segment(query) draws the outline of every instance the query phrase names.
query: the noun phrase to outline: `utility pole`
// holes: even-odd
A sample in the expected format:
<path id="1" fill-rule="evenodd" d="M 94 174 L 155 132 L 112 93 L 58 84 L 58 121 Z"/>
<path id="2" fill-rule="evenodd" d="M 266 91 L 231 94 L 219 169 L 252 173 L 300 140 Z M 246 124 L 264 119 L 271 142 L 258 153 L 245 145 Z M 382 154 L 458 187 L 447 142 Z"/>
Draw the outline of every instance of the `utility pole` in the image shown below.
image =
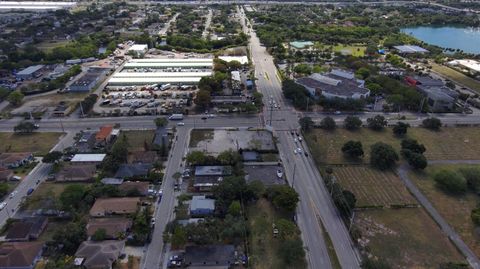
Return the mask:
<path id="1" fill-rule="evenodd" d="M 62 133 L 66 133 L 65 132 L 63 124 L 61 117 L 60 118 L 60 124 L 62 129 Z"/>
<path id="2" fill-rule="evenodd" d="M 273 102 L 270 106 L 270 126 L 272 126 L 272 122 L 273 110 Z"/>

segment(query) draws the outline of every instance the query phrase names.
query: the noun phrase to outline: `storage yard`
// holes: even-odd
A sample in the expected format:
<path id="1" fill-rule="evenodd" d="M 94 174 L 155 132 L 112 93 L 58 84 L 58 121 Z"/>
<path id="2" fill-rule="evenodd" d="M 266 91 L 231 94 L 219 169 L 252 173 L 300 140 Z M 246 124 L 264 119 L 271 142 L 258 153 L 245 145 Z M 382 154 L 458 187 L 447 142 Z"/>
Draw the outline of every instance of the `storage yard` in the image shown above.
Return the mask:
<path id="1" fill-rule="evenodd" d="M 100 109 L 105 113 L 105 109 L 114 108 L 117 113 L 144 113 L 148 114 L 169 113 L 177 112 L 183 113 L 186 107 L 191 105 L 194 94 L 197 89 L 196 86 L 203 77 L 212 75 L 213 62 L 213 58 L 146 58 L 144 59 L 133 59 L 129 60 L 115 73 L 110 77 L 99 101 Z"/>

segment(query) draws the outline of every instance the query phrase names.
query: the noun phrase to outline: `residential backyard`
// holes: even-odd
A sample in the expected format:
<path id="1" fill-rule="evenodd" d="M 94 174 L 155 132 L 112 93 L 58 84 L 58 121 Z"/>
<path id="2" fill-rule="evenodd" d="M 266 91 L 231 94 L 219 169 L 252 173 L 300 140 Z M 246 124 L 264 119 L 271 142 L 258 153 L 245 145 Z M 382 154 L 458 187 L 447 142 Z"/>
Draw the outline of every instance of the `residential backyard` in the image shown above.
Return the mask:
<path id="1" fill-rule="evenodd" d="M 382 131 L 374 131 L 367 128 L 362 128 L 356 131 L 349 131 L 342 128 L 338 128 L 333 131 L 327 131 L 320 129 L 315 129 L 305 135 L 307 141 L 312 154 L 318 164 L 332 164 L 359 163 L 347 159 L 342 155 L 341 148 L 344 143 L 350 140 L 354 140 L 361 141 L 366 155 L 360 163 L 368 163 L 369 159 L 370 146 L 377 142 L 383 142 L 391 145 L 399 152 L 401 139 L 394 136 L 390 128 L 386 128 Z M 409 128 L 407 137 L 413 138 L 424 144 L 427 150 L 424 155 L 431 160 L 471 160 L 480 159 L 480 127 L 444 127 L 439 131 L 431 131 L 426 128 Z"/>
<path id="2" fill-rule="evenodd" d="M 61 133 L 36 132 L 36 133 L 27 134 L 5 133 L 0 133 L 0 140 L 4 142 L 1 143 L 4 145 L 0 147 L 0 153 L 7 152 L 31 152 L 36 155 L 43 155 L 47 153 L 52 149 L 54 145 L 58 143 Z"/>
<path id="3" fill-rule="evenodd" d="M 470 217 L 472 209 L 476 208 L 480 200 L 477 194 L 470 192 L 460 196 L 450 195 L 437 188 L 433 179 L 433 175 L 437 172 L 444 169 L 451 170 L 456 170 L 465 167 L 480 167 L 480 165 L 432 165 L 422 172 L 410 172 L 409 176 L 416 185 L 445 219 L 454 229 L 471 249 L 478 255 L 480 255 L 480 237 Z"/>
<path id="4" fill-rule="evenodd" d="M 425 211 L 421 208 L 408 208 L 404 209 L 384 209 L 360 211 L 356 214 L 355 224 L 360 229 L 362 236 L 360 244 L 368 246 L 368 252 L 374 256 L 385 260 L 394 268 L 439 268 L 440 263 L 453 262 L 465 262 L 464 258 Z"/>
<path id="5" fill-rule="evenodd" d="M 408 191 L 400 178 L 397 177 L 393 171 L 380 171 L 364 165 L 357 165 L 353 166 L 333 166 L 334 175 L 337 181 L 342 187 L 344 189 L 349 190 L 354 193 L 357 200 L 356 206 L 357 208 L 401 206 L 410 205 L 416 206 L 417 202 Z"/>

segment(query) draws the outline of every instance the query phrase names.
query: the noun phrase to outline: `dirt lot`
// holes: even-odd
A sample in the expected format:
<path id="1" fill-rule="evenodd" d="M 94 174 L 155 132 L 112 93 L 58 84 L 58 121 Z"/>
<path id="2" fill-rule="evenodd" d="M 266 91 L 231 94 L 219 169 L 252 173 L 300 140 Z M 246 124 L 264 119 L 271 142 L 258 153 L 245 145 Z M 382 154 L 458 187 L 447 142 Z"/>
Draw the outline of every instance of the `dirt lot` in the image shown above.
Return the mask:
<path id="1" fill-rule="evenodd" d="M 365 207 L 380 206 L 387 207 L 394 205 L 416 204 L 416 201 L 413 197 L 407 190 L 402 181 L 391 171 L 381 171 L 365 166 L 333 166 L 334 175 L 343 188 L 352 191 L 355 195 L 357 199 L 357 207 Z"/>
<path id="2" fill-rule="evenodd" d="M 53 111 L 57 105 L 61 102 L 65 102 L 66 106 L 71 110 L 75 107 L 77 103 L 81 101 L 86 97 L 88 93 L 67 93 L 61 94 L 53 93 L 51 94 L 47 94 L 33 98 L 27 98 L 21 106 L 17 108 L 13 109 L 11 113 L 16 115 L 20 115 L 26 112 L 28 113 L 45 108 L 49 111 Z M 48 117 L 51 115 L 45 115 Z"/>
<path id="3" fill-rule="evenodd" d="M 468 193 L 465 195 L 457 196 L 449 195 L 437 188 L 434 183 L 433 176 L 436 172 L 442 169 L 456 170 L 462 167 L 468 167 L 468 165 L 434 165 L 429 167 L 422 173 L 414 172 L 410 173 L 410 177 L 422 192 L 426 195 L 429 200 L 439 212 L 455 230 L 461 237 L 468 246 L 478 255 L 480 255 L 480 235 L 475 229 L 475 227 L 470 217 L 471 210 L 477 207 L 477 205 L 480 201 L 480 198 L 475 193 Z"/>
<path id="4" fill-rule="evenodd" d="M 374 256 L 379 257 L 385 260 L 394 268 L 438 268 L 439 264 L 445 262 L 465 262 L 463 257 L 424 210 L 420 208 L 411 208 L 407 209 L 384 209 L 363 211 L 359 212 L 356 216 L 355 224 L 359 227 L 363 237 L 361 243 L 367 245 L 370 253 Z"/>
<path id="5" fill-rule="evenodd" d="M 0 152 L 31 152 L 37 155 L 43 155 L 49 152 L 52 147 L 57 143 L 61 133 L 38 133 L 26 134 L 4 133 L 0 133 L 0 140 L 4 146 L 0 147 Z"/>
<path id="6" fill-rule="evenodd" d="M 352 161 L 345 159 L 341 151 L 343 144 L 350 140 L 357 140 L 362 142 L 365 153 L 363 160 L 366 163 L 369 159 L 370 146 L 377 142 L 383 142 L 391 145 L 399 152 L 401 139 L 395 137 L 390 128 L 380 132 L 373 131 L 367 128 L 363 128 L 357 131 L 352 132 L 342 128 L 339 128 L 334 131 L 325 131 L 317 128 L 305 136 L 310 146 L 310 149 L 318 164 L 333 164 L 352 163 Z M 408 131 L 408 137 L 413 138 L 424 144 L 427 150 L 425 153 L 426 157 L 431 160 L 443 160 L 447 159 L 454 160 L 459 160 L 480 159 L 480 128 L 476 127 L 445 127 L 437 132 L 428 130 L 424 128 L 410 128 Z"/>

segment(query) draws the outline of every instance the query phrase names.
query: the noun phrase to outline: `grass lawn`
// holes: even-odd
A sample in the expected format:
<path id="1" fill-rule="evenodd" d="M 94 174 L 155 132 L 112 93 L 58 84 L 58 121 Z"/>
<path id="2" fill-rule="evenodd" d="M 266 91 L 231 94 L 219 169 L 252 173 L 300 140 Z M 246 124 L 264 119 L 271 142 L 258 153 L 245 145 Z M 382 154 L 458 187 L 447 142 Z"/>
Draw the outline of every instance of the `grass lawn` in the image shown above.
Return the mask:
<path id="1" fill-rule="evenodd" d="M 431 62 L 430 63 L 431 67 L 432 65 L 432 70 L 436 72 L 441 74 L 451 80 L 460 84 L 462 84 L 474 90 L 478 93 L 480 93 L 480 81 L 476 80 L 465 75 L 451 68 Z"/>
<path id="2" fill-rule="evenodd" d="M 256 269 L 285 268 L 295 268 L 297 269 L 306 268 L 306 264 L 296 264 L 293 266 L 289 266 L 284 263 L 281 257 L 278 256 L 279 242 L 280 239 L 273 237 L 272 225 L 275 219 L 282 218 L 275 210 L 271 204 L 265 199 L 261 199 L 254 205 L 248 207 L 248 224 L 250 228 L 250 234 L 249 238 L 250 244 L 250 254 L 249 261 L 251 266 Z"/>
<path id="3" fill-rule="evenodd" d="M 214 134 L 214 130 L 212 129 L 194 129 L 193 131 L 192 129 L 190 136 L 190 140 L 189 147 L 195 147 L 199 144 L 198 143 L 204 140 L 211 139 L 213 139 Z"/>
<path id="4" fill-rule="evenodd" d="M 305 135 L 307 141 L 310 149 L 315 159 L 318 164 L 337 164 L 352 163 L 352 161 L 344 158 L 341 149 L 344 143 L 350 140 L 357 140 L 362 142 L 365 153 L 365 156 L 361 162 L 368 163 L 369 159 L 370 146 L 377 142 L 383 142 L 391 145 L 399 152 L 401 139 L 394 136 L 390 128 L 387 128 L 381 132 L 373 131 L 367 128 L 363 128 L 357 131 L 349 131 L 342 128 L 338 128 L 333 131 L 327 131 L 320 129 L 316 129 Z M 469 160 L 480 159 L 480 128 L 476 127 L 444 127 L 439 132 L 431 131 L 421 127 L 408 129 L 408 137 L 413 138 L 424 144 L 427 150 L 424 155 L 431 160 Z"/>
<path id="5" fill-rule="evenodd" d="M 45 182 L 40 184 L 40 186 L 31 194 L 33 195 L 28 196 L 26 200 L 22 206 L 24 210 L 34 210 L 45 207 L 48 208 L 52 208 L 56 206 L 55 203 L 63 191 L 68 185 L 77 183 L 63 183 Z"/>
<path id="6" fill-rule="evenodd" d="M 128 143 L 128 149 L 130 152 L 133 151 L 141 151 L 145 150 L 145 146 L 146 144 L 148 148 L 151 148 L 155 132 L 154 130 L 140 130 L 136 131 L 122 131 L 121 135 L 126 135 Z"/>
<path id="7" fill-rule="evenodd" d="M 464 195 L 458 196 L 449 195 L 436 187 L 432 176 L 441 169 L 456 170 L 462 167 L 471 167 L 475 165 L 433 165 L 428 167 L 424 172 L 411 172 L 410 177 L 422 192 L 426 195 L 429 200 L 439 212 L 461 237 L 468 246 L 478 255 L 480 255 L 480 235 L 475 231 L 475 227 L 470 217 L 471 210 L 477 207 L 477 205 L 480 201 L 479 196 L 470 192 Z"/>
<path id="8" fill-rule="evenodd" d="M 356 57 L 363 57 L 365 56 L 366 46 L 355 46 L 341 45 L 337 45 L 333 47 L 333 51 L 335 52 L 339 52 L 343 54 L 349 54 Z"/>
<path id="9" fill-rule="evenodd" d="M 362 243 L 367 245 L 370 253 L 385 260 L 394 268 L 438 268 L 439 264 L 445 262 L 464 262 L 464 258 L 442 232 L 436 224 L 424 210 L 420 208 L 411 208 L 407 209 L 390 209 L 370 210 L 358 212 L 355 222 L 362 234 Z"/>
<path id="10" fill-rule="evenodd" d="M 40 133 L 25 134 L 5 133 L 0 133 L 0 141 L 4 141 L 2 147 L 0 147 L 0 153 L 7 152 L 31 152 L 37 155 L 43 155 L 49 152 L 54 145 L 58 143 L 61 133 L 45 133 Z"/>
<path id="11" fill-rule="evenodd" d="M 333 167 L 334 175 L 338 182 L 344 189 L 352 191 L 355 195 L 357 199 L 356 207 L 365 207 L 380 206 L 387 207 L 394 205 L 416 204 L 416 201 L 406 188 L 401 180 L 391 171 L 380 171 L 367 166 L 337 166 Z"/>
<path id="12" fill-rule="evenodd" d="M 56 41 L 50 40 L 52 41 L 45 41 L 35 45 L 35 47 L 45 52 L 48 52 L 57 47 L 60 47 L 65 45 L 69 43 L 71 41 L 65 40 L 60 41 Z"/>

